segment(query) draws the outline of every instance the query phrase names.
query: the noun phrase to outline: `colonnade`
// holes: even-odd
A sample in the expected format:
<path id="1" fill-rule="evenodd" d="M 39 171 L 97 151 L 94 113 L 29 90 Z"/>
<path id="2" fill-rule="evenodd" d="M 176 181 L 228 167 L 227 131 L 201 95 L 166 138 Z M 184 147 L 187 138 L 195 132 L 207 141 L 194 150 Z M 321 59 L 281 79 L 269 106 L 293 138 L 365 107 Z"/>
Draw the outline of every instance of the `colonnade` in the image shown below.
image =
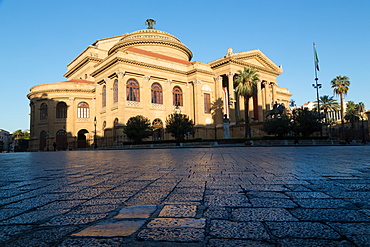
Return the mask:
<path id="1" fill-rule="evenodd" d="M 224 102 L 224 112 L 230 120 L 231 122 L 235 122 L 241 117 L 237 116 L 241 109 L 244 110 L 244 104 L 242 98 L 238 98 L 235 92 L 234 83 L 235 76 L 236 74 L 232 72 L 227 73 L 214 78 L 216 83 L 216 88 Z M 277 100 L 276 90 L 277 82 L 271 82 L 264 80 L 260 80 L 257 84 L 257 95 L 252 98 L 250 104 L 251 108 L 253 111 L 252 117 L 259 122 L 264 122 L 266 113 Z"/>

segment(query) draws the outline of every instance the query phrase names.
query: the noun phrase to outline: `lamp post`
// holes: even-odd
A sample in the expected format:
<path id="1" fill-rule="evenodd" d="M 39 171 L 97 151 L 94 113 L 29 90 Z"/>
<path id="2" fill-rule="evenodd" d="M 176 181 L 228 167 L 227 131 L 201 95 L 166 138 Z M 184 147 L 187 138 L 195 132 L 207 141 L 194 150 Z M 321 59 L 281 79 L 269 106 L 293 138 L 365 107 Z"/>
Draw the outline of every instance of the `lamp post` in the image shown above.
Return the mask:
<path id="1" fill-rule="evenodd" d="M 96 128 L 97 122 L 96 117 L 94 117 L 94 130 L 95 128 L 94 133 L 94 149 L 97 149 L 98 145 L 97 144 L 96 132 Z"/>
<path id="2" fill-rule="evenodd" d="M 366 144 L 365 132 L 364 129 L 364 124 L 363 113 L 364 115 L 363 109 L 360 109 L 360 111 L 362 122 L 362 143 L 365 144 Z"/>

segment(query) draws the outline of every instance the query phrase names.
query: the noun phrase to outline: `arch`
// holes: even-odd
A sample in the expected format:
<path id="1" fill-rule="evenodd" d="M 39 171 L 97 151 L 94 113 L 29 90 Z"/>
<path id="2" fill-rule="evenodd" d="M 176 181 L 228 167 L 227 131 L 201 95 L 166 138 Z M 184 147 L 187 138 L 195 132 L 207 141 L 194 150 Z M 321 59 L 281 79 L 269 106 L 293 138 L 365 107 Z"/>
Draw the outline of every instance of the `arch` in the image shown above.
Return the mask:
<path id="1" fill-rule="evenodd" d="M 102 89 L 102 107 L 106 107 L 106 85 L 104 85 Z"/>
<path id="2" fill-rule="evenodd" d="M 88 115 L 90 115 L 89 104 L 85 102 L 80 102 L 77 106 L 77 118 L 87 118 L 91 117 Z"/>
<path id="3" fill-rule="evenodd" d="M 129 79 L 126 84 L 126 99 L 129 101 L 133 101 L 140 102 L 140 92 L 139 83 L 134 79 Z"/>
<path id="4" fill-rule="evenodd" d="M 58 102 L 56 106 L 56 118 L 59 119 L 66 119 L 67 117 L 67 104 L 64 102 Z"/>
<path id="5" fill-rule="evenodd" d="M 158 83 L 153 83 L 151 87 L 151 103 L 158 104 L 163 104 L 163 93 L 162 86 Z"/>
<path id="6" fill-rule="evenodd" d="M 162 120 L 158 118 L 157 118 L 152 121 L 153 132 L 153 140 L 163 140 L 164 138 L 164 128 Z"/>
<path id="7" fill-rule="evenodd" d="M 48 133 L 46 131 L 42 131 L 40 132 L 39 143 L 39 150 L 45 150 L 45 148 L 47 143 Z"/>
<path id="8" fill-rule="evenodd" d="M 56 132 L 56 149 L 59 150 L 66 150 L 68 147 L 67 136 L 67 132 L 63 129 L 61 129 Z"/>
<path id="9" fill-rule="evenodd" d="M 118 118 L 115 118 L 115 119 L 113 123 L 113 137 L 115 143 L 117 141 L 118 133 L 118 126 L 119 122 Z"/>
<path id="10" fill-rule="evenodd" d="M 173 95 L 173 105 L 176 106 L 183 106 L 183 95 L 182 90 L 179 86 L 175 86 L 173 89 L 172 93 Z"/>
<path id="11" fill-rule="evenodd" d="M 40 120 L 46 120 L 48 117 L 48 105 L 46 103 L 42 103 L 40 106 Z"/>
<path id="12" fill-rule="evenodd" d="M 117 103 L 118 101 L 118 79 L 115 79 L 113 86 L 113 103 Z"/>
<path id="13" fill-rule="evenodd" d="M 78 131 L 77 138 L 77 148 L 86 148 L 87 146 L 87 139 L 86 134 L 90 133 L 85 129 L 82 129 Z"/>

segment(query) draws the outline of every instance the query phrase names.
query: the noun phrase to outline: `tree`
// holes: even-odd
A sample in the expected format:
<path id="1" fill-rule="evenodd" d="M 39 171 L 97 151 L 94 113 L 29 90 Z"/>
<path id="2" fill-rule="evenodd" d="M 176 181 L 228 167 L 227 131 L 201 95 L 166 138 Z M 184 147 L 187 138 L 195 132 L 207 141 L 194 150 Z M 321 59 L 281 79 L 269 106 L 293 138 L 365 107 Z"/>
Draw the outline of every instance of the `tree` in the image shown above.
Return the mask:
<path id="1" fill-rule="evenodd" d="M 319 121 L 319 119 L 316 111 L 311 111 L 306 108 L 299 108 L 292 111 L 292 118 L 294 125 L 295 123 L 295 128 L 297 133 L 301 133 L 303 137 L 307 137 L 311 135 L 316 132 L 321 131 L 322 125 Z"/>
<path id="2" fill-rule="evenodd" d="M 239 70 L 237 75 L 234 81 L 234 85 L 236 93 L 244 98 L 244 104 L 245 134 L 245 138 L 250 138 L 251 136 L 250 122 L 249 113 L 249 104 L 250 98 L 257 94 L 257 83 L 259 82 L 258 71 L 252 68 L 250 68 L 244 67 L 243 71 Z"/>
<path id="3" fill-rule="evenodd" d="M 15 139 L 20 139 L 23 135 L 23 133 L 21 129 L 14 131 L 12 134 Z"/>
<path id="4" fill-rule="evenodd" d="M 271 135 L 275 135 L 279 137 L 282 137 L 289 133 L 291 129 L 290 124 L 290 118 L 287 116 L 283 116 L 281 117 L 272 118 L 267 120 L 266 120 L 263 124 L 262 130 L 266 132 L 267 134 Z"/>
<path id="5" fill-rule="evenodd" d="M 30 137 L 30 133 L 27 131 L 23 131 L 21 129 L 14 131 L 12 134 L 15 140 L 16 139 L 23 139 L 28 140 Z"/>
<path id="6" fill-rule="evenodd" d="M 340 96 L 341 114 L 342 134 L 343 139 L 344 137 L 344 98 L 349 90 L 350 83 L 350 79 L 348 77 L 344 76 L 336 76 L 331 82 L 331 87 L 332 87 L 335 94 Z"/>
<path id="7" fill-rule="evenodd" d="M 324 95 L 319 98 L 320 109 L 324 111 L 325 117 L 325 122 L 328 122 L 328 112 L 331 111 L 335 112 L 335 111 L 339 110 L 340 106 L 336 99 L 334 99 L 334 96 Z M 317 100 L 314 105 L 315 108 L 317 108 Z"/>
<path id="8" fill-rule="evenodd" d="M 175 138 L 176 142 L 176 145 L 180 145 L 178 144 L 183 141 L 186 134 L 188 133 L 192 133 L 194 128 L 194 124 L 193 122 L 187 115 L 179 113 L 173 113 L 168 116 L 166 120 L 166 131 L 171 134 Z"/>
<path id="9" fill-rule="evenodd" d="M 123 131 L 127 136 L 130 139 L 134 141 L 134 143 L 141 143 L 143 138 L 147 138 L 152 135 L 152 129 L 151 124 L 149 119 L 141 115 L 136 115 L 138 116 L 132 117 L 127 121 L 126 126 L 125 126 Z"/>
<path id="10" fill-rule="evenodd" d="M 348 101 L 346 105 L 346 109 L 344 118 L 351 123 L 351 128 L 354 129 L 354 127 L 355 123 L 359 121 L 360 117 L 360 108 L 359 104 L 357 104 L 352 101 Z"/>

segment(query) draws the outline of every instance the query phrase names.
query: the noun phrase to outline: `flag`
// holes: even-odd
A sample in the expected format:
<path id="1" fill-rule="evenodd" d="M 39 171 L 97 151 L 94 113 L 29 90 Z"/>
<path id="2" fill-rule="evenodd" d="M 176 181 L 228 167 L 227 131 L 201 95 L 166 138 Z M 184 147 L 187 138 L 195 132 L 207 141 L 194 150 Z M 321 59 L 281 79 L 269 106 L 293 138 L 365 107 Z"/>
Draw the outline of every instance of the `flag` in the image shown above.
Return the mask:
<path id="1" fill-rule="evenodd" d="M 315 69 L 316 67 L 317 71 L 321 70 L 319 68 L 319 64 L 318 66 L 319 60 L 318 55 L 316 50 L 316 46 L 315 43 L 313 43 L 314 53 Z"/>

